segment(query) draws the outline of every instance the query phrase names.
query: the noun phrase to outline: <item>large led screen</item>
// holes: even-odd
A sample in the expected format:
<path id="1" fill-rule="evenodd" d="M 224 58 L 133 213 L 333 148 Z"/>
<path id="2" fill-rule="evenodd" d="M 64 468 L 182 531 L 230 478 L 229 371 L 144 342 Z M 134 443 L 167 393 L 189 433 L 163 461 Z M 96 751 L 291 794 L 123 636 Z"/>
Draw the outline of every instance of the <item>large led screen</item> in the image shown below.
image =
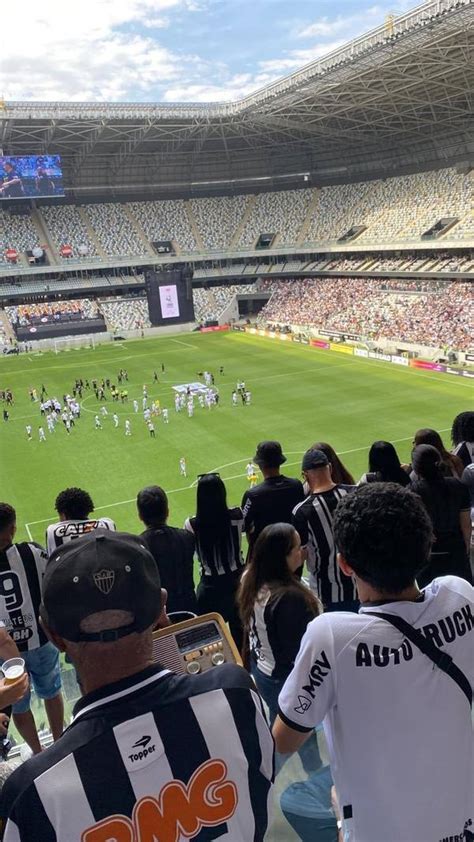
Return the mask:
<path id="1" fill-rule="evenodd" d="M 60 156 L 54 155 L 40 155 L 36 156 L 0 156 L 0 200 L 21 199 L 32 199 L 42 197 L 64 196 L 63 177 Z"/>

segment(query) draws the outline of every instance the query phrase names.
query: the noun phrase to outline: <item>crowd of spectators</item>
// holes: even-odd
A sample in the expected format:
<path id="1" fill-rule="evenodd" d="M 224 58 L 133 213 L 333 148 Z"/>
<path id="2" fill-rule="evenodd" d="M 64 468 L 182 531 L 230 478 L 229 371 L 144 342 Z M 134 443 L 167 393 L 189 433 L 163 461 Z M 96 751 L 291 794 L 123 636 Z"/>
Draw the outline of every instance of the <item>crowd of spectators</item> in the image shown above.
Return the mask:
<path id="1" fill-rule="evenodd" d="M 89 234 L 78 207 L 74 205 L 49 205 L 41 208 L 41 213 L 51 236 L 52 240 L 61 259 L 66 260 L 71 257 L 75 259 L 97 257 L 97 249 Z M 61 249 L 65 246 L 70 246 L 72 250 L 72 255 L 62 256 Z"/>
<path id="2" fill-rule="evenodd" d="M 65 321 L 71 321 L 97 318 L 99 311 L 97 302 L 87 298 L 77 300 L 53 302 L 44 302 L 4 307 L 5 311 L 12 325 L 16 327 L 20 327 L 45 323 Z"/>
<path id="3" fill-rule="evenodd" d="M 7 677 L 20 654 L 27 673 L 0 683 L 0 708 L 13 704 L 13 719 L 34 755 L 3 781 L 0 808 L 6 842 L 55 842 L 72 838 L 131 839 L 131 818 L 157 837 L 164 820 L 193 833 L 225 822 L 231 842 L 263 842 L 270 820 L 268 809 L 274 778 L 296 750 L 308 778 L 290 786 L 281 795 L 282 811 L 302 842 L 340 839 L 338 829 L 366 842 L 455 838 L 450 830 L 472 827 L 473 748 L 471 707 L 474 676 L 472 649 L 474 594 L 470 560 L 473 506 L 474 412 L 466 410 L 453 419 L 451 435 L 455 459 L 434 429 L 415 431 L 410 465 L 402 465 L 392 442 L 379 440 L 368 451 L 368 470 L 357 484 L 330 444 L 316 441 L 301 454 L 302 481 L 281 473 L 286 458 L 279 441 L 261 441 L 247 469 L 252 482 L 240 505 L 231 505 L 223 479 L 215 471 L 198 476 L 195 502 L 183 529 L 173 527 L 168 498 L 162 487 L 153 484 L 137 492 L 137 535 L 119 533 L 113 519 L 93 517 L 94 502 L 84 489 L 67 487 L 56 498 L 57 521 L 46 528 L 47 551 L 32 541 L 15 543 L 16 513 L 9 503 L 0 503 L 0 552 L 17 589 L 15 597 L 28 605 L 29 636 L 21 634 L 9 591 L 0 593 L 0 659 Z M 215 661 L 209 670 L 176 674 L 154 662 L 152 632 L 170 625 L 167 611 L 219 612 L 227 620 L 244 667 Z M 82 697 L 75 706 L 72 723 L 63 734 L 64 713 L 59 668 L 60 651 L 75 668 Z M 44 702 L 55 745 L 43 752 L 30 706 L 30 682 Z M 323 768 L 316 731 L 324 723 L 330 765 Z M 440 755 L 463 772 L 461 787 L 457 776 L 444 777 Z M 390 763 L 380 772 L 380 734 Z M 0 714 L 0 734 L 6 735 L 10 713 Z M 199 561 L 199 584 L 193 580 L 193 553 Z M 242 536 L 248 536 L 248 555 L 244 560 Z M 189 650 L 186 663 L 202 655 Z M 393 792 L 397 791 L 398 809 L 393 811 Z M 175 787 L 176 800 L 163 797 Z M 257 465 L 264 479 L 257 483 Z"/>
<path id="4" fill-rule="evenodd" d="M 467 283 L 453 281 L 432 292 L 426 289 L 418 294 L 418 281 L 390 281 L 375 279 L 336 279 L 330 278 L 286 281 L 263 280 L 262 287 L 273 294 L 258 316 L 261 323 L 307 325 L 373 339 L 382 338 L 438 347 L 448 346 L 460 350 L 468 350 L 472 345 L 472 310 L 473 306 L 472 287 Z M 402 292 L 404 288 L 411 291 L 409 295 Z"/>

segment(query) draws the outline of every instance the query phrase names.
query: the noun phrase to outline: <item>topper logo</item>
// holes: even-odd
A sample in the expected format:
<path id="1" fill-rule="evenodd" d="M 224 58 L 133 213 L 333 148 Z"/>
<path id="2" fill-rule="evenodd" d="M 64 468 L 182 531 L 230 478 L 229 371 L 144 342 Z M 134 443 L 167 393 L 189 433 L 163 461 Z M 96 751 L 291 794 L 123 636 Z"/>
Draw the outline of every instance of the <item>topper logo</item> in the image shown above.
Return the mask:
<path id="1" fill-rule="evenodd" d="M 234 783 L 227 780 L 227 766 L 222 760 L 209 760 L 204 763 L 194 772 L 187 786 L 182 781 L 174 780 L 166 784 L 157 797 L 145 796 L 135 804 L 132 819 L 119 815 L 111 816 L 83 832 L 81 836 L 81 842 L 152 842 L 179 842 L 181 838 L 189 839 L 194 838 L 202 828 L 216 826 L 231 818 L 235 811 L 238 803 L 237 789 Z"/>

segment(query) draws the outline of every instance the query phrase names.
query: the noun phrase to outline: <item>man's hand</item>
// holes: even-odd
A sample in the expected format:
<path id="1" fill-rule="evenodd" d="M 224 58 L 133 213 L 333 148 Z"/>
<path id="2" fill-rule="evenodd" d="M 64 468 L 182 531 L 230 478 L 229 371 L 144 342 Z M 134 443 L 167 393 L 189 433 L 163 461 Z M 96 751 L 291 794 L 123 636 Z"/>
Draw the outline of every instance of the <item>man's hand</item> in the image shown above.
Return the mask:
<path id="1" fill-rule="evenodd" d="M 10 636 L 5 626 L 0 626 L 0 660 L 2 661 L 21 656 L 16 645 Z"/>
<path id="2" fill-rule="evenodd" d="M 29 678 L 26 672 L 20 679 L 12 684 L 6 684 L 4 679 L 0 680 L 0 708 L 8 707 L 21 700 L 28 690 L 29 684 Z M 0 717 L 3 716 L 1 713 Z"/>
<path id="3" fill-rule="evenodd" d="M 161 590 L 161 598 L 162 608 L 156 624 L 153 630 L 157 630 L 171 625 L 171 622 L 166 612 L 168 593 L 163 587 Z"/>

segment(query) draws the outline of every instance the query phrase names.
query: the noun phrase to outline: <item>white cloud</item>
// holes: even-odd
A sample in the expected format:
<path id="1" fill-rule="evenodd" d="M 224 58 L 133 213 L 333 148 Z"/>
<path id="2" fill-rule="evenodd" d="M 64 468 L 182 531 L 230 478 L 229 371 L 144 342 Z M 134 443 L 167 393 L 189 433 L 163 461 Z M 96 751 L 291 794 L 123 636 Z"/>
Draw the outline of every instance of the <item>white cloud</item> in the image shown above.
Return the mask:
<path id="1" fill-rule="evenodd" d="M 83 0 L 67 3 L 57 0 L 43 0 L 40 5 L 31 7 L 26 17 L 22 3 L 11 4 L 9 11 L 9 30 L 21 33 L 21 37 L 13 39 L 3 38 L 1 61 L 3 78 L 2 86 L 6 99 L 61 100 L 98 100 L 131 98 L 144 99 L 151 87 L 168 83 L 182 73 L 182 59 L 149 37 L 124 31 L 128 24 L 140 24 L 148 28 L 165 24 L 162 14 L 184 6 L 185 0 Z"/>

